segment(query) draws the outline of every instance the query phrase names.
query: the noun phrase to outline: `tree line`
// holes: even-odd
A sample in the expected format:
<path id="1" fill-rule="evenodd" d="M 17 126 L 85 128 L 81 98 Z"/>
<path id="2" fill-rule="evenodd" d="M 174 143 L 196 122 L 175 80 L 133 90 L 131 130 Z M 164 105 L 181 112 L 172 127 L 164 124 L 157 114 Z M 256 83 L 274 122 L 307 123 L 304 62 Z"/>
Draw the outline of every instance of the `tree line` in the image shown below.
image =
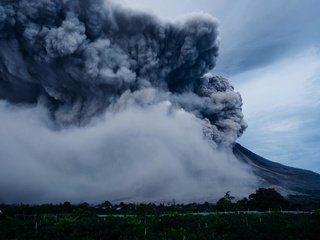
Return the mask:
<path id="1" fill-rule="evenodd" d="M 206 202 L 202 203 L 191 203 L 185 204 L 175 203 L 175 201 L 168 203 L 162 203 L 158 204 L 152 203 L 126 203 L 122 202 L 113 204 L 109 201 L 105 201 L 101 204 L 91 205 L 87 203 L 73 204 L 66 202 L 58 204 L 43 204 L 39 205 L 19 204 L 12 205 L 0 204 L 0 210 L 4 213 L 1 215 L 20 216 L 35 214 L 71 214 L 75 215 L 106 214 L 123 214 L 146 215 L 157 215 L 171 213 L 185 213 L 208 212 L 235 211 L 263 211 L 300 210 L 298 211 L 312 210 L 306 205 L 291 201 L 285 198 L 274 189 L 270 188 L 260 188 L 254 193 L 242 199 L 235 199 L 229 191 L 215 203 Z"/>

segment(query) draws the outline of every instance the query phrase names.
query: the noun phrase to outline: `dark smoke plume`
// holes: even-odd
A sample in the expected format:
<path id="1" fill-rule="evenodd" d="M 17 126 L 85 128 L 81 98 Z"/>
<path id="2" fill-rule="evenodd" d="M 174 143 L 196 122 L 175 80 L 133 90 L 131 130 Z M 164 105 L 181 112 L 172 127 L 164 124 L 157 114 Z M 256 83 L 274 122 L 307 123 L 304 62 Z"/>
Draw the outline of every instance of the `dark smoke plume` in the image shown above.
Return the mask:
<path id="1" fill-rule="evenodd" d="M 149 104 L 143 95 L 143 91 L 151 88 L 155 90 L 152 101 L 168 100 L 201 118 L 205 119 L 211 136 L 217 144 L 231 145 L 246 127 L 241 111 L 241 99 L 225 79 L 205 76 L 215 65 L 219 44 L 217 24 L 212 17 L 202 14 L 193 14 L 182 20 L 174 22 L 164 22 L 149 14 L 131 11 L 101 0 L 3 0 L 0 7 L 0 98 L 19 103 L 31 103 L 40 102 L 46 105 L 56 123 L 63 126 L 72 124 L 79 125 L 87 124 L 93 116 L 102 112 L 116 103 L 124 94 L 128 96 L 140 92 L 140 104 Z"/>

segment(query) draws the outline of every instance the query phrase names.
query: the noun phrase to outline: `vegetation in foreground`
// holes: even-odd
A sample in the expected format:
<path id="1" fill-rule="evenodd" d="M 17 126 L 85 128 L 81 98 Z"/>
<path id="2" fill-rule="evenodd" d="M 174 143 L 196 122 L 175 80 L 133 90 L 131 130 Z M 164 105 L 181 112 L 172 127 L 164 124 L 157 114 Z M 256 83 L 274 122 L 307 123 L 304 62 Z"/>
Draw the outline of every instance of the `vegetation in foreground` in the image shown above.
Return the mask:
<path id="1" fill-rule="evenodd" d="M 113 205 L 108 201 L 96 206 L 91 206 L 85 203 L 77 205 L 73 205 L 68 202 L 57 205 L 50 204 L 33 206 L 27 205 L 0 205 L 2 213 L 0 220 L 0 239 L 78 239 L 109 239 L 113 240 L 120 239 L 179 239 L 183 240 L 194 239 L 252 239 L 256 240 L 263 239 L 290 239 L 294 240 L 319 239 L 320 233 L 320 215 L 319 211 L 302 212 L 296 211 L 289 213 L 283 210 L 302 210 L 303 206 L 291 203 L 285 199 L 273 189 L 258 189 L 255 193 L 244 199 L 237 201 L 228 193 L 215 204 L 206 203 L 200 204 L 195 203 L 186 205 L 176 204 L 126 204 L 122 203 Z M 247 209 L 260 211 L 242 212 Z"/>

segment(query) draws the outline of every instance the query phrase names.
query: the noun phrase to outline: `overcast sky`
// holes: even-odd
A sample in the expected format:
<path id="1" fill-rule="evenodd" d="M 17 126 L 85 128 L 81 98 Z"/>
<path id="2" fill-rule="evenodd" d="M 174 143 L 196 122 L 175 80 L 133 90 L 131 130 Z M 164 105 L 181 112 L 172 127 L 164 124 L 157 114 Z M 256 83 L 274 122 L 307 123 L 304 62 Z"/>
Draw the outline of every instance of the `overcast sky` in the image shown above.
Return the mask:
<path id="1" fill-rule="evenodd" d="M 216 67 L 212 72 L 229 78 L 232 83 L 242 95 L 244 103 L 244 113 L 249 127 L 245 134 L 238 141 L 251 150 L 271 160 L 288 165 L 309 169 L 320 173 L 320 128 L 319 124 L 320 116 L 320 27 L 320 18 L 318 12 L 320 8 L 320 2 L 316 0 L 272 0 L 268 1 L 254 0 L 115 0 L 131 8 L 147 10 L 154 13 L 163 18 L 174 18 L 190 12 L 201 11 L 210 13 L 218 19 L 220 24 L 221 42 L 220 56 Z"/>

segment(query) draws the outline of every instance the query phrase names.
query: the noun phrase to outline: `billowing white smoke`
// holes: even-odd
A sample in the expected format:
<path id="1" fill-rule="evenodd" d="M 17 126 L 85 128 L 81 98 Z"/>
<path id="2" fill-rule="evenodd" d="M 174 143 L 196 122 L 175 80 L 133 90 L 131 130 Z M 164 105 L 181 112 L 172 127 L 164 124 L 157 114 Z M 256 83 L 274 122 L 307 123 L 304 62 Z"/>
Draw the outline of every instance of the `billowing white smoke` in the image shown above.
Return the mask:
<path id="1" fill-rule="evenodd" d="M 46 117 L 45 110 L 40 107 L 13 107 L 7 103 L 1 102 L 0 107 L 0 150 L 1 154 L 0 185 L 1 192 L 0 201 L 13 202 L 46 202 L 70 200 L 76 202 L 82 201 L 97 202 L 105 200 L 120 201 L 170 201 L 174 199 L 179 202 L 198 201 L 212 201 L 223 195 L 225 191 L 231 190 L 233 194 L 240 195 L 248 194 L 254 184 L 254 179 L 240 163 L 230 154 L 213 150 L 210 141 L 203 138 L 201 122 L 191 114 L 181 110 L 173 110 L 170 102 L 163 102 L 146 108 L 134 107 L 115 114 L 108 113 L 101 118 L 95 119 L 93 124 L 82 128 L 71 128 L 59 131 L 52 130 L 44 122 L 51 122 Z"/>
<path id="2" fill-rule="evenodd" d="M 175 199 L 179 201 L 206 200 L 215 199 L 230 190 L 237 194 L 245 194 L 255 182 L 250 173 L 235 161 L 230 148 L 246 128 L 241 109 L 242 101 L 239 93 L 235 92 L 226 79 L 206 74 L 214 67 L 218 52 L 218 33 L 216 20 L 206 14 L 191 14 L 188 18 L 175 22 L 163 22 L 148 14 L 133 12 L 100 0 L 3 0 L 0 4 L 0 100 L 0 162 L 0 201 L 19 202 L 79 200 L 89 201 L 112 200 L 145 201 L 162 201 Z"/>

